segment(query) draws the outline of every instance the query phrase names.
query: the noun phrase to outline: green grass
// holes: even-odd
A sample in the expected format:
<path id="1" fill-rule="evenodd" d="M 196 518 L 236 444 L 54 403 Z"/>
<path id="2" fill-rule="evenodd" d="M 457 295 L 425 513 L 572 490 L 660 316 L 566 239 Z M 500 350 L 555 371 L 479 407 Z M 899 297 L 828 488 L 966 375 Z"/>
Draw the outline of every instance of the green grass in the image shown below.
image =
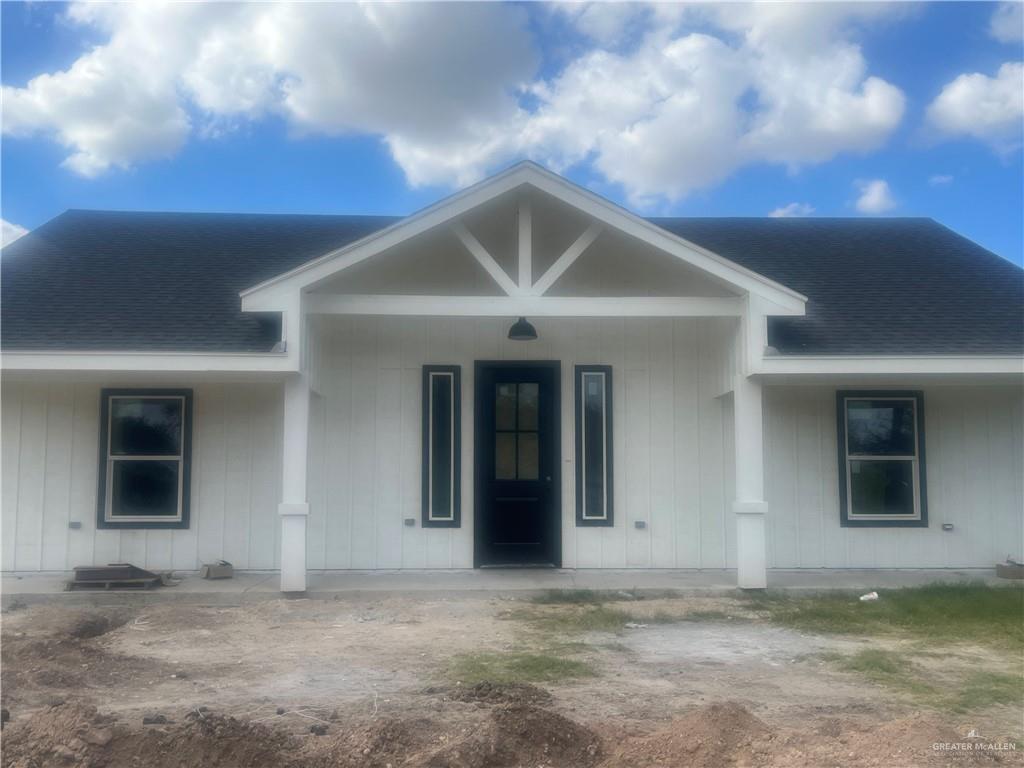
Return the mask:
<path id="1" fill-rule="evenodd" d="M 532 603 L 546 605 L 592 605 L 601 604 L 614 598 L 612 594 L 604 591 L 580 589 L 574 590 L 561 590 L 551 589 L 531 598 Z"/>
<path id="2" fill-rule="evenodd" d="M 879 601 L 863 603 L 853 593 L 839 593 L 802 597 L 771 593 L 747 597 L 754 607 L 766 612 L 770 620 L 802 631 L 870 635 L 896 634 L 926 639 L 932 642 L 967 642 L 1024 652 L 1024 590 L 1016 587 L 991 587 L 978 583 L 965 584 L 936 584 L 919 587 L 879 591 Z"/>
<path id="3" fill-rule="evenodd" d="M 950 703 L 950 708 L 959 713 L 974 711 L 998 704 L 1014 705 L 1019 709 L 1024 707 L 1024 676 L 990 672 L 974 672 L 964 680 L 954 699 Z"/>
<path id="4" fill-rule="evenodd" d="M 449 676 L 466 686 L 485 681 L 497 683 L 552 682 L 596 676 L 595 670 L 585 662 L 545 653 L 488 653 L 461 654 L 453 659 L 449 671 Z"/>
<path id="5" fill-rule="evenodd" d="M 940 681 L 933 672 L 914 662 L 917 652 L 900 652 L 882 649 L 866 649 L 851 655 L 843 655 L 834 653 L 822 654 L 822 658 L 835 664 L 839 669 L 858 674 L 875 683 L 911 696 L 920 704 L 959 713 L 980 711 L 999 704 L 1022 706 L 1024 702 L 1024 676 L 988 671 L 972 671 L 965 674 L 954 671 L 946 672 Z"/>
<path id="6" fill-rule="evenodd" d="M 548 632 L 567 634 L 589 632 L 617 632 L 622 630 L 627 622 L 636 621 L 630 614 L 622 610 L 601 605 L 595 605 L 574 609 L 569 608 L 551 613 L 533 613 L 525 612 L 518 617 L 530 622 L 535 628 Z"/>

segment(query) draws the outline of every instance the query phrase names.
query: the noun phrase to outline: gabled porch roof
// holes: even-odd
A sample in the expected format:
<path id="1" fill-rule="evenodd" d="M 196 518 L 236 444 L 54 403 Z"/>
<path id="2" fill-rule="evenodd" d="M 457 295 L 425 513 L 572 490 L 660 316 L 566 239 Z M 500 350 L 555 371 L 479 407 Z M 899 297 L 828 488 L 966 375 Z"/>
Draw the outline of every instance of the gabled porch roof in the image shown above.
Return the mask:
<path id="1" fill-rule="evenodd" d="M 509 298 L 542 297 L 598 237 L 603 228 L 611 228 L 650 247 L 670 255 L 686 265 L 733 289 L 736 295 L 758 296 L 770 309 L 769 314 L 802 315 L 807 298 L 800 293 L 648 221 L 527 160 L 368 236 L 343 246 L 241 292 L 243 310 L 281 310 L 283 296 L 317 287 L 338 273 L 440 227 L 448 226 Z M 541 193 L 587 216 L 588 225 L 543 274 L 533 274 L 531 215 L 529 201 L 520 203 L 518 215 L 518 249 L 517 274 L 509 275 L 465 225 L 465 216 L 512 192 L 525 199 L 532 191 Z M 544 312 L 542 307 L 554 301 L 502 302 L 492 305 L 492 313 Z M 573 314 L 562 301 L 556 314 Z M 580 304 L 583 315 L 597 312 Z M 472 314 L 472 309 L 467 308 L 455 314 Z"/>

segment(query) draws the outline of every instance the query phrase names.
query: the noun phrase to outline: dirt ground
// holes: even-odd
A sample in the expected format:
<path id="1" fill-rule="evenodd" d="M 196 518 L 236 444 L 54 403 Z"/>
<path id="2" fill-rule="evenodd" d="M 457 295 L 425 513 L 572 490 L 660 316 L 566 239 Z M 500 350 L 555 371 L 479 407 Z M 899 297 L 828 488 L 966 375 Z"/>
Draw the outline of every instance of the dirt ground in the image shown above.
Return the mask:
<path id="1" fill-rule="evenodd" d="M 853 652 L 877 641 L 808 635 L 771 625 L 728 598 L 634 600 L 624 604 L 637 626 L 591 627 L 576 621 L 585 609 L 575 605 L 536 605 L 524 600 L 471 597 L 432 600 L 391 598 L 341 601 L 281 600 L 231 608 L 161 605 L 129 609 L 77 609 L 50 605 L 14 611 L 3 616 L 2 700 L 11 717 L 1 737 L 3 767 L 110 766 L 241 768 L 246 766 L 412 768 L 654 768 L 738 766 L 866 766 L 1024 765 L 1024 748 L 1009 749 L 1024 737 L 1019 706 L 958 714 L 922 708 L 911 696 L 895 693 L 827 663 L 828 654 Z M 1014 661 L 963 651 L 933 659 L 937 673 L 947 664 L 1004 665 Z"/>

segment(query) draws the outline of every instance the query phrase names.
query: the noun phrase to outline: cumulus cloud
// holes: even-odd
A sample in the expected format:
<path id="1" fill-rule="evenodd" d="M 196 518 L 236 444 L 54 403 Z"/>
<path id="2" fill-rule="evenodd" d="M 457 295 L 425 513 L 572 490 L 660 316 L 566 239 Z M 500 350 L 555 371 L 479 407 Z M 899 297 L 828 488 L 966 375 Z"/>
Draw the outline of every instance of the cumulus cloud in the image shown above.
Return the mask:
<path id="1" fill-rule="evenodd" d="M 994 77 L 979 73 L 962 74 L 944 86 L 940 93 L 927 109 L 927 122 L 941 136 L 950 138 L 969 137 L 985 142 L 999 153 L 1009 153 L 1021 146 L 1024 120 L 1024 65 L 1020 62 L 1007 62 L 1002 65 Z"/>
<path id="2" fill-rule="evenodd" d="M 990 20 L 989 32 L 992 37 L 1003 43 L 1014 43 L 1024 40 L 1024 4 L 1018 0 L 1007 2 L 1002 2 L 998 4 Z"/>
<path id="3" fill-rule="evenodd" d="M 897 205 L 887 181 L 882 179 L 858 180 L 854 185 L 859 189 L 860 194 L 856 202 L 857 211 L 867 214 L 881 214 L 890 211 Z"/>
<path id="4" fill-rule="evenodd" d="M 773 218 L 807 217 L 814 213 L 815 208 L 807 203 L 794 202 L 772 210 L 768 215 Z"/>
<path id="5" fill-rule="evenodd" d="M 18 239 L 29 232 L 27 229 L 19 225 L 0 218 L 0 247 L 4 247 L 10 243 Z"/>
<path id="6" fill-rule="evenodd" d="M 516 158 L 527 156 L 558 170 L 587 162 L 607 181 L 620 184 L 635 203 L 677 198 L 720 182 L 742 166 L 769 162 L 795 170 L 847 152 L 865 153 L 882 146 L 903 117 L 904 97 L 899 88 L 873 75 L 855 38 L 858 26 L 903 12 L 878 4 L 749 5 L 705 6 L 610 4 L 559 6 L 557 11 L 580 38 L 554 72 L 538 77 L 540 58 L 530 24 L 552 19 L 540 9 L 502 4 L 73 4 L 68 19 L 99 32 L 104 41 L 62 71 L 42 74 L 21 87 L 4 86 L 3 131 L 9 135 L 47 135 L 69 149 L 65 165 L 85 177 L 171 155 L 194 133 L 216 137 L 238 124 L 274 116 L 284 120 L 294 136 L 360 134 L 380 137 L 411 184 L 463 185 Z"/>

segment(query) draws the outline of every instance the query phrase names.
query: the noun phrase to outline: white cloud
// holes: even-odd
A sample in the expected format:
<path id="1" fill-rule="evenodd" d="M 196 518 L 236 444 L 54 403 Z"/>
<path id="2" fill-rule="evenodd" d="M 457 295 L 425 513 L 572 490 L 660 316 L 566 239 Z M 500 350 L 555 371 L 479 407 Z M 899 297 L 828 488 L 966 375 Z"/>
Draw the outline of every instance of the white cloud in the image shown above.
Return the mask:
<path id="1" fill-rule="evenodd" d="M 954 178 L 952 175 L 944 174 L 935 174 L 929 177 L 929 184 L 932 186 L 948 186 L 953 182 Z"/>
<path id="2" fill-rule="evenodd" d="M 994 78 L 980 73 L 962 74 L 946 85 L 927 109 L 927 122 L 940 136 L 952 138 L 959 137 L 971 137 L 987 143 L 998 152 L 1005 154 L 1021 147 L 1024 119 L 1024 65 L 1020 62 L 1006 62 L 1000 68 Z"/>
<path id="3" fill-rule="evenodd" d="M 815 208 L 807 203 L 794 202 L 772 210 L 768 215 L 769 217 L 776 218 L 807 217 L 814 213 Z"/>
<path id="4" fill-rule="evenodd" d="M 893 197 L 888 182 L 882 179 L 859 180 L 854 183 L 861 193 L 856 202 L 857 211 L 867 214 L 881 214 L 889 211 L 896 207 L 897 203 Z"/>
<path id="5" fill-rule="evenodd" d="M 1014 0 L 1010 2 L 1002 2 L 998 4 L 990 20 L 989 32 L 992 37 L 1003 43 L 1014 43 L 1024 40 L 1024 4 L 1019 0 Z"/>
<path id="6" fill-rule="evenodd" d="M 86 177 L 171 155 L 194 133 L 218 136 L 236 125 L 273 116 L 283 118 L 295 136 L 361 134 L 381 137 L 411 184 L 468 184 L 501 164 L 526 155 L 558 170 L 585 161 L 639 203 L 678 197 L 720 182 L 742 166 L 770 162 L 795 170 L 849 152 L 867 153 L 882 145 L 903 117 L 905 97 L 897 87 L 873 75 L 854 37 L 856 26 L 905 13 L 883 4 L 750 5 L 708 6 L 609 4 L 557 6 L 584 41 L 556 73 L 538 80 L 539 61 L 527 14 L 545 21 L 542 11 L 503 4 L 177 4 L 74 4 L 67 14 L 72 22 L 98 30 L 106 39 L 65 70 L 35 77 L 24 87 L 4 87 L 3 131 L 10 135 L 47 134 L 69 149 L 65 165 Z"/>
<path id="7" fill-rule="evenodd" d="M 29 229 L 0 218 L 0 247 L 4 247 L 28 233 Z"/>

